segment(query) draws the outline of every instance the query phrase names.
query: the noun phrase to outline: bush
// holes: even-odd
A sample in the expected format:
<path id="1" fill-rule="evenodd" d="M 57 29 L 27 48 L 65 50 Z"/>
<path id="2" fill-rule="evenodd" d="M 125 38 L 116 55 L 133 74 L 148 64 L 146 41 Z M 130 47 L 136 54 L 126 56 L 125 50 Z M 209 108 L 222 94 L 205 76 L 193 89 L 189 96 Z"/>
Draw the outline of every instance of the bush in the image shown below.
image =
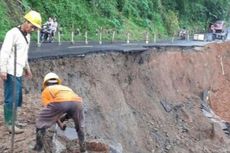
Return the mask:
<path id="1" fill-rule="evenodd" d="M 142 0 L 84 0 L 58 0 L 58 4 L 51 0 L 24 0 L 18 1 L 10 0 L 6 1 L 0 0 L 0 14 L 2 17 L 0 31 L 0 39 L 3 39 L 5 32 L 11 27 L 18 23 L 18 16 L 20 16 L 30 8 L 34 9 L 40 12 L 43 19 L 43 23 L 47 20 L 49 16 L 56 17 L 60 26 L 67 32 L 78 28 L 82 31 L 88 31 L 93 34 L 100 26 L 107 29 L 116 29 L 118 32 L 126 29 L 132 29 L 136 31 L 143 29 L 145 31 L 146 29 L 153 33 L 157 32 L 159 36 L 174 35 L 179 28 L 179 25 L 183 26 L 186 25 L 187 29 L 199 29 L 201 30 L 206 28 L 208 23 L 217 19 L 229 19 L 230 13 L 229 14 L 230 0 L 211 0 L 207 1 L 203 0 L 192 1 L 186 0 Z M 66 39 L 70 39 L 67 36 Z"/>

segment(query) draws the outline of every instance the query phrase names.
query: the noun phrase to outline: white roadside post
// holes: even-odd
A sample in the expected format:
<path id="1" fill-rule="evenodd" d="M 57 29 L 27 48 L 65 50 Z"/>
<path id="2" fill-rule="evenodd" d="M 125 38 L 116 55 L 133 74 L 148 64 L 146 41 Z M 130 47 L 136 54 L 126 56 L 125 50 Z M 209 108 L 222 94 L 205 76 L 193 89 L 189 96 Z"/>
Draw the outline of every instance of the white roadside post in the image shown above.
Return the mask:
<path id="1" fill-rule="evenodd" d="M 127 32 L 127 39 L 126 43 L 129 44 L 130 42 L 130 34 L 131 33 Z"/>
<path id="2" fill-rule="evenodd" d="M 40 38 L 40 30 L 37 30 L 37 47 L 41 47 Z"/>
<path id="3" fill-rule="evenodd" d="M 61 35 L 59 30 L 58 33 L 58 45 L 61 45 Z"/>
<path id="4" fill-rule="evenodd" d="M 101 46 L 102 42 L 102 31 L 100 31 L 99 36 L 99 43 Z"/>
<path id="5" fill-rule="evenodd" d="M 81 35 L 80 30 L 78 27 L 75 34 L 77 37 Z"/>
<path id="6" fill-rule="evenodd" d="M 189 41 L 189 31 L 187 29 L 187 41 Z"/>
<path id="7" fill-rule="evenodd" d="M 71 36 L 71 44 L 74 44 L 74 31 L 72 29 Z"/>
<path id="8" fill-rule="evenodd" d="M 72 23 L 71 34 L 71 44 L 74 44 L 74 25 Z"/>
<path id="9" fill-rule="evenodd" d="M 85 35 L 85 44 L 88 44 L 88 39 L 87 36 L 88 38 L 87 34 L 88 35 L 86 30 Z"/>
<path id="10" fill-rule="evenodd" d="M 154 40 L 153 40 L 155 44 L 156 42 L 156 33 L 154 31 Z"/>
<path id="11" fill-rule="evenodd" d="M 149 42 L 149 36 L 147 31 L 146 30 L 145 37 L 145 43 L 148 44 Z"/>
<path id="12" fill-rule="evenodd" d="M 112 34 L 112 43 L 114 43 L 115 35 L 115 31 L 113 31 Z"/>
<path id="13" fill-rule="evenodd" d="M 102 27 L 100 27 L 99 34 L 99 43 L 101 46 L 102 42 Z"/>
<path id="14" fill-rule="evenodd" d="M 175 39 L 175 33 L 173 33 L 173 36 L 171 40 L 171 43 L 173 43 Z"/>

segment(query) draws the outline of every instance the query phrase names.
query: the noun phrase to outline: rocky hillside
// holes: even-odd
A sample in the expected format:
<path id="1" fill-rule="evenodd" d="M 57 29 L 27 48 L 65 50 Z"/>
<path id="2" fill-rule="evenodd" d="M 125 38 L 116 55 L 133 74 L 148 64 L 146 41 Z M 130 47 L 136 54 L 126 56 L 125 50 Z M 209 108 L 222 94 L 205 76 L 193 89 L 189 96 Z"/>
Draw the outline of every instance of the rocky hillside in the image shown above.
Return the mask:
<path id="1" fill-rule="evenodd" d="M 116 53 L 114 52 L 90 54 L 83 57 L 75 57 L 69 58 L 65 57 L 57 59 L 35 60 L 31 61 L 31 66 L 34 76 L 32 80 L 25 80 L 24 85 L 25 97 L 22 118 L 28 124 L 26 133 L 16 136 L 16 146 L 18 152 L 31 152 L 29 148 L 34 144 L 35 133 L 34 126 L 35 117 L 40 108 L 40 104 L 39 100 L 40 96 L 41 83 L 44 75 L 49 71 L 53 71 L 60 75 L 63 80 L 63 84 L 71 86 L 77 93 L 83 97 L 84 101 L 86 121 L 87 140 L 96 140 L 101 141 L 109 147 L 106 152 L 141 153 L 212 153 L 216 152 L 221 153 L 225 153 L 230 152 L 229 141 L 228 137 L 221 129 L 219 125 L 213 122 L 203 115 L 201 109 L 202 95 L 204 91 L 208 91 L 209 95 L 208 103 L 215 113 L 225 120 L 230 121 L 229 103 L 230 79 L 230 43 L 214 44 L 216 43 L 200 48 L 178 48 L 174 47 L 152 48 L 145 52 L 125 53 Z M 10 145 L 10 137 L 3 126 L 2 115 L 0 121 L 1 136 L 0 141 L 0 152 L 8 152 Z M 70 142 L 65 142 L 64 146 L 73 150 L 74 145 L 69 145 Z M 103 150 L 93 150 L 91 147 L 91 152 L 103 152 Z M 0 101 L 2 103 L 2 95 Z"/>

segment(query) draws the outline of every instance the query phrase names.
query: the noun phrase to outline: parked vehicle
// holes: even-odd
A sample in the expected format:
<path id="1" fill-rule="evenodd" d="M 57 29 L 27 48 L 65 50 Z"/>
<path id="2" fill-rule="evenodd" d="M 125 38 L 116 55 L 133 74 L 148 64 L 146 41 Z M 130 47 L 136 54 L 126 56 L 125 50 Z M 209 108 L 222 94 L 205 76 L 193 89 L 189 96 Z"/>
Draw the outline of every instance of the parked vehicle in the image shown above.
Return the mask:
<path id="1" fill-rule="evenodd" d="M 227 34 L 228 34 L 227 30 L 225 26 L 225 22 L 221 20 L 216 21 L 214 24 L 211 24 L 210 29 L 211 33 L 212 31 L 212 36 L 213 40 L 218 39 L 226 40 L 225 39 L 227 38 Z"/>

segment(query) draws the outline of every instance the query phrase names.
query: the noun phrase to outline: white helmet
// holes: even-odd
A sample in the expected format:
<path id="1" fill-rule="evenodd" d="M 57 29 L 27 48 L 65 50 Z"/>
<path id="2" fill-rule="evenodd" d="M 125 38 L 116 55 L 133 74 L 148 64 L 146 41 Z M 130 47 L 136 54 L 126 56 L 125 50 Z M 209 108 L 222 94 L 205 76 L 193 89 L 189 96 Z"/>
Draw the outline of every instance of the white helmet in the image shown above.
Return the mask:
<path id="1" fill-rule="evenodd" d="M 44 89 L 48 81 L 49 83 L 50 81 L 54 83 L 54 81 L 58 83 L 56 84 L 61 84 L 61 80 L 58 75 L 52 72 L 51 72 L 47 74 L 46 74 L 44 78 L 42 86 L 43 88 Z"/>

